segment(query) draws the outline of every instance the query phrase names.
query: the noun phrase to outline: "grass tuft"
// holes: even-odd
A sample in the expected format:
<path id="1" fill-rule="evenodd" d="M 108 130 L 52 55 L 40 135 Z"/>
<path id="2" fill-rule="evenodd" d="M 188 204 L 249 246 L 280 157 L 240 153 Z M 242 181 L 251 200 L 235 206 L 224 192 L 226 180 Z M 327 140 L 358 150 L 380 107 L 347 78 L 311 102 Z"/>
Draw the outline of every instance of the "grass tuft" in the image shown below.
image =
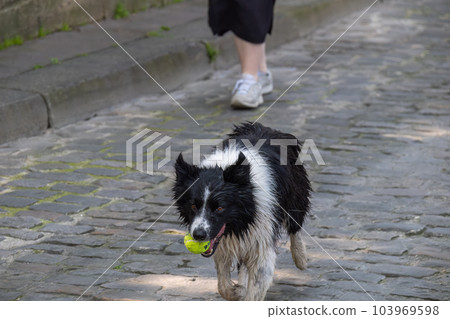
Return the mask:
<path id="1" fill-rule="evenodd" d="M 22 43 L 24 42 L 22 37 L 18 35 L 12 38 L 8 38 L 4 40 L 4 41 L 0 43 L 0 50 L 2 50 L 12 46 L 16 46 L 24 44 Z"/>
<path id="2" fill-rule="evenodd" d="M 210 63 L 213 63 L 216 59 L 219 53 L 219 51 L 209 42 L 205 41 L 202 43 L 204 43 L 209 60 Z"/>
<path id="3" fill-rule="evenodd" d="M 162 35 L 157 31 L 150 31 L 146 33 L 146 37 L 158 37 Z"/>
<path id="4" fill-rule="evenodd" d="M 38 38 L 45 37 L 49 32 L 42 27 L 39 27 L 38 32 Z"/>
<path id="5" fill-rule="evenodd" d="M 125 7 L 124 3 L 120 2 L 119 1 L 116 5 L 113 16 L 113 18 L 117 20 L 125 18 L 129 16 L 129 12 Z"/>
<path id="6" fill-rule="evenodd" d="M 66 23 L 63 23 L 62 28 L 61 26 L 61 31 L 66 32 L 70 31 L 72 30 L 70 26 Z"/>

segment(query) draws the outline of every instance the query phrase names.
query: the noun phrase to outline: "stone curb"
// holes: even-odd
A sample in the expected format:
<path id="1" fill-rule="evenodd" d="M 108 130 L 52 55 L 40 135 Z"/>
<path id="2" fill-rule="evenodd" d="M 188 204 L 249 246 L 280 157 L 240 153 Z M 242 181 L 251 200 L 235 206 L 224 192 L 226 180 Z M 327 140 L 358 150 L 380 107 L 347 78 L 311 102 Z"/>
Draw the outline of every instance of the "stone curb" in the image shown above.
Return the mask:
<path id="1" fill-rule="evenodd" d="M 99 110 L 134 98 L 141 95 L 163 92 L 119 47 L 111 47 L 84 57 L 77 57 L 66 61 L 62 64 L 28 72 L 0 80 L 1 95 L 7 97 L 0 100 L 0 144 L 22 137 L 41 134 L 48 128 L 56 128 L 91 117 Z M 225 68 L 237 62 L 237 57 L 230 35 L 218 38 L 211 35 L 205 19 L 199 19 L 182 26 L 173 28 L 165 38 L 146 38 L 137 40 L 127 44 L 125 49 L 168 91 L 173 90 L 187 82 L 204 77 L 215 68 Z M 299 5 L 292 1 L 277 3 L 275 17 L 274 33 L 268 40 L 268 50 L 307 34 L 324 24 L 331 22 L 349 13 L 367 8 L 372 1 L 362 0 L 314 0 L 306 4 Z M 210 63 L 205 47 L 206 41 L 211 43 L 219 52 L 215 63 Z"/>

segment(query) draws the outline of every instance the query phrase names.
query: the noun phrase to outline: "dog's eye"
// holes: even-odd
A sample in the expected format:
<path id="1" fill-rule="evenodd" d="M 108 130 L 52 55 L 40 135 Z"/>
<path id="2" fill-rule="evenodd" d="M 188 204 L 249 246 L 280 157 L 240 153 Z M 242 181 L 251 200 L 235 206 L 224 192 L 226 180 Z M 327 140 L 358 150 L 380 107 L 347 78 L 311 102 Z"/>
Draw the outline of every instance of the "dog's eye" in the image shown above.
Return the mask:
<path id="1" fill-rule="evenodd" d="M 197 209 L 197 207 L 194 203 L 191 207 L 193 211 L 196 211 Z"/>
<path id="2" fill-rule="evenodd" d="M 218 207 L 216 210 L 216 212 L 221 213 L 224 209 L 222 207 Z"/>

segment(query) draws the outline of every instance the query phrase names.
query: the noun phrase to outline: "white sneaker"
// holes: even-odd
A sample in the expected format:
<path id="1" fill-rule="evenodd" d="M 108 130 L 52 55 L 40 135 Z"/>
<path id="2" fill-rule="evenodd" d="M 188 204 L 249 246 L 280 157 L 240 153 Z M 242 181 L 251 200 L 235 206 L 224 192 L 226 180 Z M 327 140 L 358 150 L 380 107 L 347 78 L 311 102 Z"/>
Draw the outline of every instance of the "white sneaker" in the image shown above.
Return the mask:
<path id="1" fill-rule="evenodd" d="M 263 72 L 259 71 L 258 74 L 258 81 L 260 84 L 262 88 L 262 94 L 268 94 L 272 92 L 273 88 L 273 79 L 272 74 L 268 69 L 267 72 Z"/>
<path id="2" fill-rule="evenodd" d="M 242 77 L 236 83 L 232 93 L 231 105 L 236 108 L 255 108 L 262 104 L 263 100 L 261 88 L 261 84 L 250 74 L 242 74 Z"/>

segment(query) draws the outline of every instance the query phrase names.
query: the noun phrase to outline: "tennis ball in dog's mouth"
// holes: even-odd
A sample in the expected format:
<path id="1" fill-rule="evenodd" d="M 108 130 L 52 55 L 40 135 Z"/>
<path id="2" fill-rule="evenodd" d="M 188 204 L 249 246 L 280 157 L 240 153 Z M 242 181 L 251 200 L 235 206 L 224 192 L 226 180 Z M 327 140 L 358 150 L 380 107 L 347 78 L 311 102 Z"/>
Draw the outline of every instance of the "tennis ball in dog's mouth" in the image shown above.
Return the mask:
<path id="1" fill-rule="evenodd" d="M 204 241 L 202 242 L 194 240 L 191 235 L 188 232 L 184 238 L 184 243 L 187 249 L 191 252 L 195 254 L 199 254 L 203 253 L 209 249 L 210 245 L 210 241 Z"/>

